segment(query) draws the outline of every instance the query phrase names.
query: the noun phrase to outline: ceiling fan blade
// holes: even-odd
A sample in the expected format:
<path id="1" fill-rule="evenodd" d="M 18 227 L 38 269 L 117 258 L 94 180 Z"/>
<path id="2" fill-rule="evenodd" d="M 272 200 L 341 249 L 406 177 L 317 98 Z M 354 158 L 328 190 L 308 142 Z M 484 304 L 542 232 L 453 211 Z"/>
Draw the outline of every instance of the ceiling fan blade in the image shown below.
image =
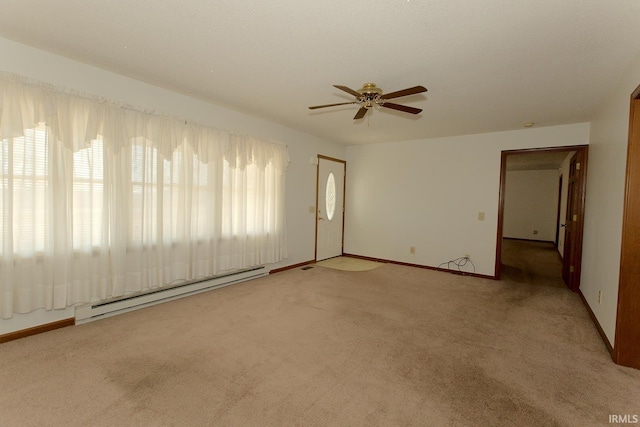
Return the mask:
<path id="1" fill-rule="evenodd" d="M 337 106 L 342 105 L 355 104 L 358 102 L 354 101 L 352 102 L 347 102 L 331 104 L 315 106 L 313 106 L 307 107 L 310 109 L 315 109 L 329 107 Z"/>
<path id="2" fill-rule="evenodd" d="M 361 97 L 363 95 L 358 92 L 345 86 L 337 85 L 333 85 L 333 86 L 350 94 L 356 97 L 357 98 Z"/>
<path id="3" fill-rule="evenodd" d="M 363 106 L 363 107 L 360 108 L 356 114 L 353 119 L 355 120 L 360 119 L 364 117 L 368 110 L 367 108 Z"/>
<path id="4" fill-rule="evenodd" d="M 423 111 L 421 109 L 393 103 L 385 103 L 383 104 L 379 104 L 383 107 L 392 109 L 413 114 L 418 114 Z"/>
<path id="5" fill-rule="evenodd" d="M 428 90 L 425 87 L 421 86 L 416 86 L 414 87 L 413 87 L 402 90 L 381 95 L 379 99 L 390 99 L 405 96 L 425 92 Z"/>

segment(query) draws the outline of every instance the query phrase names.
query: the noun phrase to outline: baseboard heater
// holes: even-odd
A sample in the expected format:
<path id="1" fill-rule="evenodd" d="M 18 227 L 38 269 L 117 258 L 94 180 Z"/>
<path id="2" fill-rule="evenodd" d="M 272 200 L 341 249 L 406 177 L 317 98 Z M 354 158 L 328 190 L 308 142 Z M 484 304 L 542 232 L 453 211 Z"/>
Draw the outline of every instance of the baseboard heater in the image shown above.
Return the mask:
<path id="1" fill-rule="evenodd" d="M 154 305 L 203 292 L 227 286 L 252 279 L 268 275 L 266 267 L 260 266 L 210 278 L 182 283 L 177 285 L 165 287 L 112 299 L 105 301 L 96 302 L 76 307 L 75 312 L 75 323 L 80 324 Z"/>

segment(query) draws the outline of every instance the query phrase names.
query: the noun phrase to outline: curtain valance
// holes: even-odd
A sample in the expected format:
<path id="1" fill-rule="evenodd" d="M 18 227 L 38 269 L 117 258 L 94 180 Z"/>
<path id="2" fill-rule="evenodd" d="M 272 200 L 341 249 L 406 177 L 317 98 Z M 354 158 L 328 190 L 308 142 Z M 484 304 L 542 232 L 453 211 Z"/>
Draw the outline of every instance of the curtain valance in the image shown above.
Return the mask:
<path id="1" fill-rule="evenodd" d="M 261 168 L 270 163 L 281 171 L 286 169 L 289 159 L 285 145 L 227 131 L 208 127 L 176 118 L 160 116 L 135 110 L 109 101 L 66 93 L 46 85 L 23 81 L 19 77 L 0 74 L 0 139 L 23 137 L 26 130 L 37 127 L 39 123 L 45 123 L 50 137 L 74 152 L 84 149 L 100 136 L 106 148 L 116 153 L 131 146 L 138 138 L 145 138 L 152 141 L 163 159 L 170 159 L 174 151 L 184 143 L 189 144 L 202 162 L 207 163 L 224 157 L 241 168 L 254 164 Z"/>

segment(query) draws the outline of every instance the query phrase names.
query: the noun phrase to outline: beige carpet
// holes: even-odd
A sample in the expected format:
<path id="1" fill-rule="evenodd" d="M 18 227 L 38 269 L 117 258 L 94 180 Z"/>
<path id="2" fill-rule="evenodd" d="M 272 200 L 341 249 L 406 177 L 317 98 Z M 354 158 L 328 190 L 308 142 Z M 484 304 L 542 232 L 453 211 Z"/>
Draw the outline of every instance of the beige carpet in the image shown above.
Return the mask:
<path id="1" fill-rule="evenodd" d="M 368 271 L 384 265 L 383 263 L 362 259 L 352 257 L 340 256 L 324 260 L 316 263 L 317 266 L 325 267 L 345 271 Z"/>
<path id="2" fill-rule="evenodd" d="M 566 286 L 562 280 L 562 268 L 561 259 L 559 254 L 553 243 L 510 239 L 503 239 L 502 254 L 502 279 L 515 283 L 532 285 L 537 286 L 556 286 L 564 288 Z"/>
<path id="3" fill-rule="evenodd" d="M 561 287 L 493 281 L 389 264 L 355 274 L 327 268 L 297 269 L 84 325 L 62 329 L 0 345 L 0 426 L 248 426 L 252 425 L 369 426 L 607 426 L 610 414 L 640 414 L 640 372 L 613 364 L 578 296 Z"/>

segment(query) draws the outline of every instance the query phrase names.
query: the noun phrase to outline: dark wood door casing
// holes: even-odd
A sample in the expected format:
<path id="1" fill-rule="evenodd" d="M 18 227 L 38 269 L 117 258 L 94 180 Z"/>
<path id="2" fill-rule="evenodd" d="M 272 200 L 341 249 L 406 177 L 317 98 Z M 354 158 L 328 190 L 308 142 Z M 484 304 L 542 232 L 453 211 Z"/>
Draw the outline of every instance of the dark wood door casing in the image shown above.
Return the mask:
<path id="1" fill-rule="evenodd" d="M 572 236 L 573 272 L 570 289 L 578 291 L 580 284 L 580 278 L 582 251 L 582 242 L 584 219 L 584 211 L 586 191 L 586 183 L 588 152 L 588 145 L 580 145 L 578 146 L 572 146 L 511 150 L 502 151 L 500 181 L 498 216 L 498 229 L 497 234 L 495 272 L 493 278 L 499 280 L 501 273 L 501 258 L 503 227 L 504 207 L 504 194 L 506 182 L 506 170 L 507 156 L 511 154 L 536 153 L 547 152 L 568 152 L 575 151 L 576 167 L 577 171 L 574 189 L 574 210 L 573 215 L 576 215 L 576 221 L 572 222 L 573 230 Z"/>
<path id="2" fill-rule="evenodd" d="M 640 85 L 631 96 L 625 191 L 622 233 L 619 285 L 613 358 L 615 362 L 622 365 L 640 369 L 640 264 L 638 260 L 640 256 Z"/>

